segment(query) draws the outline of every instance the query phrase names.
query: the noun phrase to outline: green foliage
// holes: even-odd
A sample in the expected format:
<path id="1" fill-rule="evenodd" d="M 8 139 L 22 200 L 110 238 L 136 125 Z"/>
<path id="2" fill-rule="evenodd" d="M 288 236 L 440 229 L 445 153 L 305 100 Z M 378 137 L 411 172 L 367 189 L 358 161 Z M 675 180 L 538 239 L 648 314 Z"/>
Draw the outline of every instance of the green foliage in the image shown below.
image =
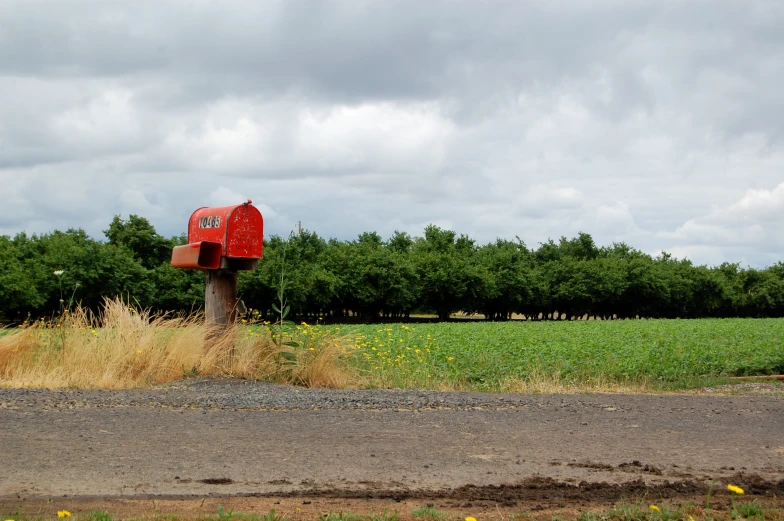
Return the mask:
<path id="1" fill-rule="evenodd" d="M 683 513 L 676 509 L 671 509 L 665 506 L 656 506 L 656 511 L 652 507 L 648 507 L 635 503 L 623 503 L 606 511 L 598 512 L 581 512 L 578 521 L 680 521 L 684 519 Z"/>
<path id="2" fill-rule="evenodd" d="M 398 521 L 399 519 L 398 511 L 397 510 L 390 512 L 386 509 L 381 513 L 372 513 L 368 518 L 369 521 Z"/>
<path id="3" fill-rule="evenodd" d="M 762 505 L 754 501 L 748 502 L 733 503 L 732 514 L 733 519 L 764 519 L 764 514 Z"/>
<path id="4" fill-rule="evenodd" d="M 411 513 L 414 518 L 422 519 L 430 521 L 439 521 L 445 517 L 445 514 L 439 511 L 432 505 L 426 505 L 426 506 L 416 509 Z"/>
<path id="5" fill-rule="evenodd" d="M 155 229 L 146 218 L 131 214 L 127 220 L 123 220 L 119 215 L 115 216 L 108 229 L 104 231 L 110 245 L 122 248 L 127 248 L 132 254 L 135 259 L 148 269 L 154 268 L 169 260 L 174 242 L 158 235 Z"/>
<path id="6" fill-rule="evenodd" d="M 274 510 L 270 511 L 270 513 L 262 517 L 254 514 L 235 513 L 233 510 L 227 512 L 220 504 L 217 509 L 217 516 L 214 518 L 220 521 L 281 521 L 282 517 L 276 515 Z"/>
<path id="7" fill-rule="evenodd" d="M 106 511 L 95 510 L 90 512 L 78 515 L 79 521 L 113 521 L 113 517 Z"/>
<path id="8" fill-rule="evenodd" d="M 642 521 L 648 519 L 650 510 L 646 512 L 639 504 L 633 503 L 628 503 L 624 501 L 619 505 L 617 505 L 608 511 L 606 517 L 612 520 L 623 521 Z"/>
<path id="9" fill-rule="evenodd" d="M 17 235 L 12 241 L 5 238 L 0 242 L 0 256 L 8 259 L 10 269 L 2 271 L 9 289 L 0 291 L 7 291 L 10 298 L 2 301 L 0 312 L 10 316 L 24 316 L 28 314 L 51 315 L 60 312 L 61 289 L 86 307 L 98 308 L 104 296 L 129 296 L 145 306 L 152 305 L 154 286 L 148 271 L 122 249 L 115 246 L 101 243 L 90 238 L 81 230 L 70 230 L 38 236 Z M 60 277 L 53 276 L 55 271 L 64 271 Z"/>
<path id="10" fill-rule="evenodd" d="M 661 506 L 659 511 L 655 513 L 652 517 L 653 521 L 680 521 L 683 519 L 683 515 L 681 511 L 677 509 L 671 509 L 665 506 Z"/>
<path id="11" fill-rule="evenodd" d="M 313 320 L 323 316 L 335 320 L 354 319 L 366 322 L 408 318 L 414 312 L 435 314 L 442 322 L 458 311 L 483 315 L 487 321 L 508 321 L 515 313 L 536 320 L 578 317 L 629 318 L 784 317 L 784 262 L 762 270 L 726 263 L 712 269 L 664 254 L 654 258 L 623 243 L 600 248 L 586 232 L 571 239 L 550 240 L 531 250 L 519 239 L 479 245 L 466 236 L 430 224 L 419 238 L 397 231 L 386 241 L 375 232 L 362 233 L 353 241 L 326 240 L 310 230 L 284 238 L 274 236 L 264 241 L 265 256 L 257 272 L 240 272 L 239 295 L 260 320 Z M 57 231 L 41 235 L 0 236 L 0 319 L 20 322 L 28 316 L 50 316 L 60 311 L 61 293 L 89 308 L 97 308 L 105 297 L 119 296 L 158 311 L 192 311 L 204 305 L 204 277 L 202 272 L 174 269 L 170 265 L 171 248 L 187 241 L 184 235 L 167 239 L 159 235 L 149 221 L 135 214 L 125 219 L 116 215 L 105 232 L 107 243 L 92 239 L 82 230 Z M 62 276 L 53 278 L 53 272 L 61 270 Z M 285 291 L 285 302 L 281 302 L 280 291 Z"/>
<path id="12" fill-rule="evenodd" d="M 273 509 L 266 514 L 257 518 L 261 521 L 283 521 L 287 518 L 283 515 L 278 513 Z"/>

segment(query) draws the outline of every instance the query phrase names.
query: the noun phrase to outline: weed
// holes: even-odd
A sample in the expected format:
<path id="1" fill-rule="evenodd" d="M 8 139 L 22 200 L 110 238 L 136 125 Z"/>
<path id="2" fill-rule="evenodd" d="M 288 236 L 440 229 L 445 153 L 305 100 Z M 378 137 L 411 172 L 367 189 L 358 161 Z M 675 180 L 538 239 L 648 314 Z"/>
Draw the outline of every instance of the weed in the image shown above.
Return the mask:
<path id="1" fill-rule="evenodd" d="M 260 517 L 258 521 L 282 521 L 286 519 L 285 516 L 275 513 L 277 512 L 273 509 L 266 514 Z"/>
<path id="2" fill-rule="evenodd" d="M 26 521 L 43 521 L 43 517 L 39 515 L 35 516 L 20 513 L 18 510 L 14 513 L 10 514 L 0 514 L 0 520 Z"/>
<path id="3" fill-rule="evenodd" d="M 640 521 L 648 518 L 649 514 L 641 508 L 639 504 L 630 503 L 624 502 L 608 511 L 607 516 L 611 519 L 621 521 Z"/>
<path id="4" fill-rule="evenodd" d="M 381 513 L 373 513 L 368 517 L 368 521 L 399 521 L 398 514 L 397 510 L 390 512 L 386 509 Z"/>
<path id="5" fill-rule="evenodd" d="M 710 484 L 706 498 L 706 502 L 705 506 L 706 510 L 710 510 L 710 500 L 713 494 L 714 488 L 716 483 L 716 479 L 713 479 Z"/>
<path id="6" fill-rule="evenodd" d="M 174 514 L 157 513 L 150 516 L 146 516 L 135 518 L 129 518 L 123 521 L 178 521 L 182 518 Z"/>
<path id="7" fill-rule="evenodd" d="M 326 514 L 321 515 L 319 518 L 320 521 L 360 521 L 362 517 L 349 511 L 344 512 L 340 512 L 330 512 Z"/>
<path id="8" fill-rule="evenodd" d="M 286 259 L 287 247 L 292 241 L 294 235 L 292 230 L 289 236 L 289 238 L 285 243 L 282 250 L 282 254 L 281 269 L 278 286 L 276 290 L 277 303 L 273 302 L 272 307 L 273 311 L 278 314 L 279 318 L 278 323 L 278 332 L 273 338 L 280 348 L 283 344 L 283 337 L 284 321 L 290 312 L 290 307 L 285 296 L 286 282 L 285 273 L 286 275 Z"/>
<path id="9" fill-rule="evenodd" d="M 113 521 L 113 517 L 109 513 L 105 511 L 96 510 L 83 514 L 79 514 L 78 517 L 79 521 Z"/>
<path id="10" fill-rule="evenodd" d="M 661 507 L 660 511 L 652 517 L 657 521 L 678 521 L 684 518 L 682 512 L 676 509 L 672 509 L 665 507 Z"/>
<path id="11" fill-rule="evenodd" d="M 218 506 L 217 520 L 222 521 L 231 521 L 235 520 L 240 521 L 260 521 L 259 515 L 250 514 L 246 514 L 236 513 L 232 510 L 226 512 L 222 506 Z M 278 521 L 277 517 L 268 521 Z M 274 511 L 270 511 L 274 515 Z"/>
<path id="12" fill-rule="evenodd" d="M 755 501 L 748 502 L 733 504 L 732 515 L 733 519 L 763 519 L 763 509 L 761 505 Z"/>
<path id="13" fill-rule="evenodd" d="M 445 515 L 441 512 L 436 509 L 433 504 L 430 504 L 413 511 L 412 514 L 413 517 L 418 518 L 425 519 L 433 521 L 438 521 L 444 519 Z"/>

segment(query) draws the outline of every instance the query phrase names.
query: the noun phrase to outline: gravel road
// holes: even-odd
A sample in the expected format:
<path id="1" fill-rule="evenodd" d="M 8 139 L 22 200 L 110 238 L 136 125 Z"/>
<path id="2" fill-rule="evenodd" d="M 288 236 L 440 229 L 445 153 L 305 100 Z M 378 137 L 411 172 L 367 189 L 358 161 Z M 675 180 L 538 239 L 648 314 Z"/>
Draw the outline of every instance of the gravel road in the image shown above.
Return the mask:
<path id="1" fill-rule="evenodd" d="M 257 382 L 228 379 L 192 379 L 148 390 L 96 391 L 0 390 L 0 498 L 85 497 L 168 497 L 254 495 L 348 497 L 486 497 L 510 502 L 535 490 L 539 493 L 615 497 L 644 490 L 665 496 L 700 492 L 713 480 L 737 483 L 760 495 L 784 494 L 784 394 L 721 396 L 683 395 L 526 395 L 375 390 L 367 391 L 308 390 Z"/>

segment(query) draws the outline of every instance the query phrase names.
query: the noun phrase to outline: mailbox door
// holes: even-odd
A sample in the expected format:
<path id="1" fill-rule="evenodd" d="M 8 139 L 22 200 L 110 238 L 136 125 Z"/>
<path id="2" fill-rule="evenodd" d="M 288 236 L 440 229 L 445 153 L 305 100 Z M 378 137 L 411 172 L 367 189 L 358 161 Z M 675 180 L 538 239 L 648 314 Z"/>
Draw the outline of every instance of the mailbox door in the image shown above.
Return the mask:
<path id="1" fill-rule="evenodd" d="M 241 258 L 260 259 L 263 254 L 263 218 L 258 209 L 250 205 L 242 205 L 235 208 L 230 215 L 227 228 L 227 238 L 226 242 L 227 248 L 226 256 L 230 258 Z"/>

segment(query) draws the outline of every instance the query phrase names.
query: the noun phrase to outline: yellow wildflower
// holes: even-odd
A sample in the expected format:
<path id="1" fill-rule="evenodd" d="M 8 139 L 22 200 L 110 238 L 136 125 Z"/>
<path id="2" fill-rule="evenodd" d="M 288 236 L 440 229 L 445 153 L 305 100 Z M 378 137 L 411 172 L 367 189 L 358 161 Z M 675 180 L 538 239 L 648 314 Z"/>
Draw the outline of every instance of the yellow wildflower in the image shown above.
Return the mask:
<path id="1" fill-rule="evenodd" d="M 657 512 L 661 512 L 661 510 L 658 506 L 654 505 L 650 505 L 650 509 Z"/>
<path id="2" fill-rule="evenodd" d="M 65 510 L 61 511 L 58 511 L 57 516 L 58 514 L 58 518 L 66 518 L 71 517 L 71 513 L 69 511 Z"/>
<path id="3" fill-rule="evenodd" d="M 736 494 L 742 495 L 746 492 L 741 488 L 737 486 L 728 483 L 727 488 L 728 490 Z"/>
<path id="4" fill-rule="evenodd" d="M 478 521 L 473 517 L 467 517 L 466 516 L 465 521 Z"/>

